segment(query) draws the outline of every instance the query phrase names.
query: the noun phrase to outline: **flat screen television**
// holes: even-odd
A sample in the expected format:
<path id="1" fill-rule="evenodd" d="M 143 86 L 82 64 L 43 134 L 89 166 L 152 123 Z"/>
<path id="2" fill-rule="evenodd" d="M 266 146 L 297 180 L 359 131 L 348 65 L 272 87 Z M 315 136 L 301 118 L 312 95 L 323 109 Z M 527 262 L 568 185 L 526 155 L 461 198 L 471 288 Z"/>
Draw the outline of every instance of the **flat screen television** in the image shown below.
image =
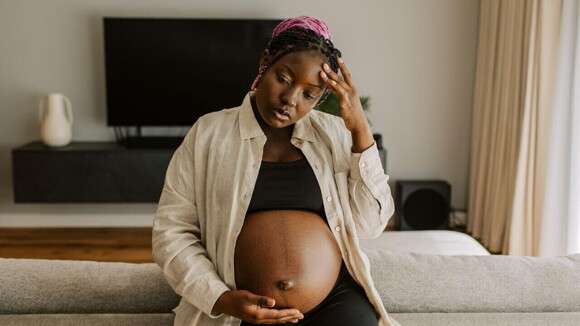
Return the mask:
<path id="1" fill-rule="evenodd" d="M 107 117 L 107 126 L 190 126 L 201 116 L 210 112 L 240 105 L 258 71 L 259 60 L 275 26 L 282 20 L 268 19 L 210 19 L 122 18 L 104 17 L 104 39 Z"/>

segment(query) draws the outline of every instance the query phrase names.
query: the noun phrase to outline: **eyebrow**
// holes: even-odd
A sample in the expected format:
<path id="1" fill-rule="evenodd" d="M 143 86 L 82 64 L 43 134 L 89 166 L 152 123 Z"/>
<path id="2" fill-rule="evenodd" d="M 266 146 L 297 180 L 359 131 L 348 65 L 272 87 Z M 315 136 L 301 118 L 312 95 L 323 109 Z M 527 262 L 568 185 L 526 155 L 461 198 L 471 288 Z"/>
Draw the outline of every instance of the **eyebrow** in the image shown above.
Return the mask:
<path id="1" fill-rule="evenodd" d="M 291 74 L 293 78 L 295 78 L 295 74 L 291 67 L 286 64 L 282 64 L 282 68 L 283 67 Z M 321 85 L 308 83 L 308 85 L 314 87 L 318 88 L 322 90 L 324 88 Z"/>

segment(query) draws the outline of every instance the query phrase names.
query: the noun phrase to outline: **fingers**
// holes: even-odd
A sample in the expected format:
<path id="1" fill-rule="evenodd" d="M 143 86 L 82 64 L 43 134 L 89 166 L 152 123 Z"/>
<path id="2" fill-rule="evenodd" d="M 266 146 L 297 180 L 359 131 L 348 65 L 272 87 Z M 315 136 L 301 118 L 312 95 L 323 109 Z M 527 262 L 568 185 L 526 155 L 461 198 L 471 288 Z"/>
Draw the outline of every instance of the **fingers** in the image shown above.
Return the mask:
<path id="1" fill-rule="evenodd" d="M 329 87 L 338 94 L 339 98 L 340 114 L 348 130 L 352 132 L 367 129 L 368 123 L 364 114 L 362 104 L 351 75 L 344 62 L 340 57 L 337 60 L 342 77 L 330 69 L 329 65 L 325 63 L 322 66 L 322 71 L 320 72 L 320 76 L 328 87 Z"/>
<path id="2" fill-rule="evenodd" d="M 270 309 L 264 308 L 259 311 L 255 317 L 262 323 L 274 323 L 274 324 L 278 323 L 291 322 L 299 320 L 304 318 L 304 315 L 296 309 Z"/>
<path id="3" fill-rule="evenodd" d="M 337 60 L 341 74 L 342 74 L 342 78 L 330 68 L 328 64 L 326 63 L 323 64 L 323 72 L 321 72 L 321 76 L 325 82 L 327 81 L 331 84 L 328 86 L 333 86 L 338 85 L 342 86 L 345 90 L 354 90 L 354 84 L 351 75 L 344 62 L 340 57 Z"/>
<path id="4" fill-rule="evenodd" d="M 346 82 L 336 73 L 327 65 L 329 64 L 324 63 L 323 66 L 323 70 L 320 74 L 323 80 L 324 81 L 334 90 L 338 93 L 339 92 L 343 89 L 350 89 L 350 86 L 346 84 Z"/>
<path id="5" fill-rule="evenodd" d="M 338 58 L 337 61 L 339 65 L 339 68 L 343 76 L 345 81 L 351 88 L 354 87 L 351 75 L 343 61 L 342 58 Z"/>
<path id="6" fill-rule="evenodd" d="M 349 109 L 352 105 L 351 101 L 351 97 L 353 97 L 352 93 L 352 89 L 348 89 L 344 88 L 349 86 L 344 83 L 344 86 L 336 82 L 336 80 L 332 79 L 323 71 L 321 71 L 321 76 L 324 82 L 333 90 L 339 95 L 339 104 L 342 112 L 343 109 Z M 333 74 L 337 77 L 339 75 Z M 333 73 L 335 72 L 330 71 Z"/>
<path id="7" fill-rule="evenodd" d="M 272 298 L 265 296 L 257 295 L 248 291 L 244 291 L 246 294 L 248 303 L 256 306 L 263 307 L 267 308 L 276 306 L 275 305 L 275 300 Z"/>
<path id="8" fill-rule="evenodd" d="M 250 301 L 251 307 L 247 312 L 250 322 L 260 324 L 276 324 L 288 322 L 294 322 L 304 318 L 303 314 L 298 309 L 274 309 L 275 304 L 275 300 L 269 297 L 256 295 L 248 292 L 248 300 Z"/>
<path id="9" fill-rule="evenodd" d="M 259 302 L 257 304 L 263 307 L 274 307 L 275 305 L 275 300 L 271 298 L 263 296 L 258 299 Z"/>

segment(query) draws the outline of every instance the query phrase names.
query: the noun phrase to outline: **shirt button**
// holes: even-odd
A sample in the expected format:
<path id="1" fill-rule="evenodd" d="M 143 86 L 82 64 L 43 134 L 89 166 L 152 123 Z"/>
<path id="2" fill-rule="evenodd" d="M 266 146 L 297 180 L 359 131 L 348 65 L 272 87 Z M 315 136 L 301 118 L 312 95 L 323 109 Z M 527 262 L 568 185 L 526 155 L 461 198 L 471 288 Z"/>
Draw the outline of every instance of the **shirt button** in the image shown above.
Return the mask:
<path id="1" fill-rule="evenodd" d="M 339 232 L 341 230 L 340 226 L 336 226 L 335 229 L 335 231 Z"/>
<path id="2" fill-rule="evenodd" d="M 361 164 L 361 167 L 365 167 L 366 165 L 365 161 L 364 163 L 363 161 Z"/>
<path id="3" fill-rule="evenodd" d="M 344 256 L 348 256 L 348 251 L 344 251 Z"/>
<path id="4" fill-rule="evenodd" d="M 314 166 L 315 169 L 318 169 L 318 165 L 316 163 Z"/>
<path id="5" fill-rule="evenodd" d="M 327 197 L 326 198 L 327 201 L 331 201 L 333 199 L 329 196 Z"/>
<path id="6" fill-rule="evenodd" d="M 368 174 L 367 173 L 366 169 L 365 171 L 362 171 L 363 176 L 364 175 Z"/>

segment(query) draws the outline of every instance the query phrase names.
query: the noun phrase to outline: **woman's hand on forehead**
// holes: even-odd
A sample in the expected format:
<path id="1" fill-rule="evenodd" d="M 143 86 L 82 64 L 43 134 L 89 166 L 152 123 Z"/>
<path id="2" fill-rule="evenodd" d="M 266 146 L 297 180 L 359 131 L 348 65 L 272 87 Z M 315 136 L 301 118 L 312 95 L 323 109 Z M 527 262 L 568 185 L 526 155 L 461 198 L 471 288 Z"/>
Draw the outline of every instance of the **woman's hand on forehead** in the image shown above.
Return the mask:
<path id="1" fill-rule="evenodd" d="M 324 82 L 339 95 L 339 104 L 341 112 L 341 116 L 345 123 L 346 128 L 353 134 L 370 131 L 370 126 L 364 113 L 362 105 L 351 75 L 346 66 L 341 58 L 338 58 L 337 62 L 341 73 L 343 77 L 331 70 L 328 64 L 324 62 L 320 75 Z"/>

